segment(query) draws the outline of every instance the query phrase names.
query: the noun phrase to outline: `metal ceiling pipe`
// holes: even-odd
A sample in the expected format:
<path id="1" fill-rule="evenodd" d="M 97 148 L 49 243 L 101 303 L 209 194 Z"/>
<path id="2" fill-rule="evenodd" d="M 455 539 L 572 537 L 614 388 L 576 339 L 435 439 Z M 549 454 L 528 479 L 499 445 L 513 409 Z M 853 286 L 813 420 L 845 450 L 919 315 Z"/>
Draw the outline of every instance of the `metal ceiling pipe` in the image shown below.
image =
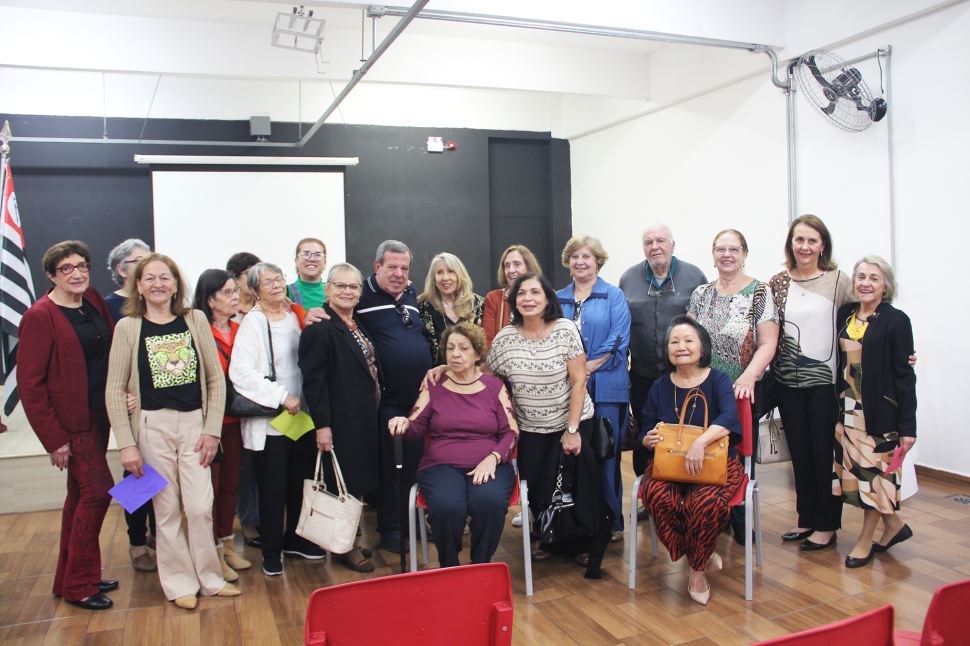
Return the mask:
<path id="1" fill-rule="evenodd" d="M 386 51 L 427 4 L 430 0 L 416 0 L 412 6 L 406 10 L 400 20 L 356 72 L 348 83 L 308 131 L 298 142 L 298 147 L 303 147 L 320 128 L 329 116 L 338 108 L 341 103 L 367 73 L 373 65 Z"/>

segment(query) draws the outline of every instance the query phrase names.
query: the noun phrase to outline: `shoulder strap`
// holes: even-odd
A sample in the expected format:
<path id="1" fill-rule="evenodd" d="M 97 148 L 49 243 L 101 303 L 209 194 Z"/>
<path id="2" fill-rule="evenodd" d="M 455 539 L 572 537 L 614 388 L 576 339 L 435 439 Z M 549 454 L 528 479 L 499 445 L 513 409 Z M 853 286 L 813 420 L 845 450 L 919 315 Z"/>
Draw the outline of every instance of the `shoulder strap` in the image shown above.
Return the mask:
<path id="1" fill-rule="evenodd" d="M 272 381 L 276 381 L 275 356 L 272 339 L 272 334 L 269 319 L 264 315 L 266 321 L 268 336 L 270 356 L 270 377 Z"/>
<path id="2" fill-rule="evenodd" d="M 216 345 L 217 349 L 226 361 L 228 366 L 231 362 L 231 358 L 229 354 L 225 350 L 220 343 L 216 339 Z"/>
<path id="3" fill-rule="evenodd" d="M 292 297 L 292 301 L 298 305 L 302 305 L 302 295 L 299 288 L 297 281 L 292 282 L 289 286 Z"/>

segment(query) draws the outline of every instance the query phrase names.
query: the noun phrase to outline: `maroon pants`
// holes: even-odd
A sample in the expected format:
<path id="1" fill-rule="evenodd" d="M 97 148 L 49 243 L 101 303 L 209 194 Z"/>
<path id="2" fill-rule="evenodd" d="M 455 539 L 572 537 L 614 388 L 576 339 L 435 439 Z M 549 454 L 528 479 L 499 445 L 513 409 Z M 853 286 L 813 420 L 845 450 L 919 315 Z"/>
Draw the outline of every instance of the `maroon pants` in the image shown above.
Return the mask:
<path id="1" fill-rule="evenodd" d="M 59 555 L 52 592 L 69 600 L 79 600 L 99 592 L 98 583 L 101 579 L 101 559 L 99 536 L 104 518 L 110 503 L 108 491 L 114 484 L 105 458 L 109 426 L 105 412 L 92 412 L 90 428 L 87 432 L 71 434 L 69 440 L 71 452 L 67 470 L 67 496 L 63 507 Z"/>
<path id="2" fill-rule="evenodd" d="M 221 444 L 223 455 L 221 463 L 211 465 L 211 475 L 214 495 L 213 514 L 213 527 L 215 540 L 232 536 L 243 447 L 239 421 L 224 424 L 222 429 Z"/>
<path id="3" fill-rule="evenodd" d="M 656 480 L 649 477 L 649 473 L 652 469 L 652 461 L 648 468 L 644 493 L 644 502 L 653 519 L 658 536 L 668 550 L 671 560 L 676 561 L 686 553 L 690 567 L 696 571 L 703 571 L 716 546 L 720 532 L 728 522 L 730 511 L 728 504 L 735 494 L 743 476 L 743 468 L 739 459 L 729 458 L 726 484 L 722 486 L 688 484 Z"/>

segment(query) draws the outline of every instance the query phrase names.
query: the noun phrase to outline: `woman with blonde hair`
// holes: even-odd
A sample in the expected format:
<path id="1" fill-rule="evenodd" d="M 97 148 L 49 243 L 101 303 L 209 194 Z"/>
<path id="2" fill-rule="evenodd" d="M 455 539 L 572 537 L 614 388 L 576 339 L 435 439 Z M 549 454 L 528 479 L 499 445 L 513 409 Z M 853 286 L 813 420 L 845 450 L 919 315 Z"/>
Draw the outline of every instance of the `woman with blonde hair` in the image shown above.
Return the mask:
<path id="1" fill-rule="evenodd" d="M 435 363 L 439 365 L 444 364 L 444 357 L 439 349 L 441 337 L 444 331 L 460 322 L 470 322 L 480 326 L 482 322 L 484 298 L 474 293 L 472 282 L 464 265 L 458 257 L 448 252 L 442 252 L 432 258 L 426 278 L 424 290 L 418 297 L 418 302 L 424 329 Z"/>
<path id="2" fill-rule="evenodd" d="M 542 274 L 541 266 L 533 253 L 525 245 L 513 244 L 505 249 L 499 258 L 497 277 L 498 289 L 492 290 L 486 294 L 482 322 L 487 342 L 491 344 L 498 331 L 511 323 L 511 307 L 508 301 L 509 288 L 520 275 L 527 273 Z"/>

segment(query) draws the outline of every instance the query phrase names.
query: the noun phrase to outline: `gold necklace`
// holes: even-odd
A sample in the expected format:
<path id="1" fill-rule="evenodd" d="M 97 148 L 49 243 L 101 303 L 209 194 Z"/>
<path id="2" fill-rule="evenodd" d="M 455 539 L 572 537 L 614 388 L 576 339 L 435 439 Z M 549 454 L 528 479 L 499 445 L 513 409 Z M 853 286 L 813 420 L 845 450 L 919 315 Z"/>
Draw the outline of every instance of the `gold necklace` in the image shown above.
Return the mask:
<path id="1" fill-rule="evenodd" d="M 677 404 L 677 397 L 678 393 L 676 383 L 675 385 L 672 379 L 671 382 L 674 388 L 674 409 L 675 415 L 679 422 L 680 418 L 680 410 Z M 690 420 L 692 420 L 694 412 L 696 409 L 696 398 L 694 398 L 692 402 L 692 406 L 690 412 Z M 687 390 L 687 394 L 685 397 L 689 395 L 692 388 Z M 686 413 L 685 416 L 686 419 Z"/>

